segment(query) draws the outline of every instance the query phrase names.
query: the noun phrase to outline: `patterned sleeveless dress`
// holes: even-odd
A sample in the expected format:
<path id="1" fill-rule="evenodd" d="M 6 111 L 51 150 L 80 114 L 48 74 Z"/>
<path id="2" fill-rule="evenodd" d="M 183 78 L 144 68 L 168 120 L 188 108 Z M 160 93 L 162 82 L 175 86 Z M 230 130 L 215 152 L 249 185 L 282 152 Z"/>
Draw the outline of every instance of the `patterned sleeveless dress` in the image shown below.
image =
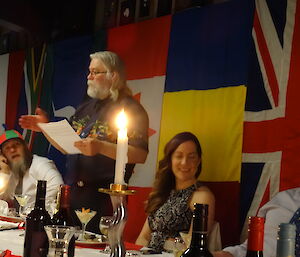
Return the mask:
<path id="1" fill-rule="evenodd" d="M 169 197 L 165 203 L 157 210 L 153 213 L 148 216 L 148 221 L 151 231 L 152 229 L 151 238 L 148 247 L 152 248 L 161 252 L 166 239 L 171 237 L 172 238 L 179 236 L 179 232 L 185 231 L 189 231 L 190 226 L 192 218 L 192 211 L 189 207 L 189 200 L 195 190 L 199 187 L 203 185 L 201 182 L 197 182 L 189 187 L 178 191 L 172 190 Z"/>

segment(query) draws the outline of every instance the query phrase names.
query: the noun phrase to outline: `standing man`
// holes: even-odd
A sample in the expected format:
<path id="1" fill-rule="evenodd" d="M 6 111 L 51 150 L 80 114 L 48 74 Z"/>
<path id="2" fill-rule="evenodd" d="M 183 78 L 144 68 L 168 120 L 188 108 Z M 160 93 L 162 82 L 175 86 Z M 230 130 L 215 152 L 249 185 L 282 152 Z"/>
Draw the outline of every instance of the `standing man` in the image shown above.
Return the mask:
<path id="1" fill-rule="evenodd" d="M 27 204 L 32 207 L 35 202 L 36 191 L 37 187 L 37 180 L 47 180 L 46 204 L 56 199 L 57 193 L 61 184 L 63 184 L 63 180 L 53 161 L 46 158 L 35 155 L 32 154 L 28 148 L 21 134 L 15 130 L 6 130 L 0 137 L 0 145 L 3 156 L 0 156 L 0 170 L 9 175 L 8 184 L 3 187 L 6 191 L 1 192 L 0 198 L 7 201 L 12 201 L 14 197 L 14 194 L 23 194 L 28 196 Z"/>
<path id="2" fill-rule="evenodd" d="M 85 208 L 89 208 L 97 211 L 97 216 L 91 220 L 88 226 L 88 230 L 95 232 L 99 232 L 99 220 L 101 216 L 112 215 L 112 208 L 109 195 L 98 192 L 98 188 L 109 188 L 109 185 L 114 182 L 116 151 L 117 129 L 115 122 L 118 113 L 124 108 L 128 121 L 127 129 L 128 131 L 128 164 L 126 165 L 125 182 L 127 183 L 132 174 L 135 163 L 144 163 L 148 153 L 148 134 L 149 122 L 147 114 L 143 107 L 132 96 L 131 90 L 127 87 L 125 68 L 124 64 L 117 54 L 107 51 L 93 53 L 90 55 L 91 61 L 89 66 L 88 85 L 87 93 L 90 98 L 78 107 L 73 117 L 71 117 L 70 124 L 83 140 L 76 142 L 75 145 L 81 152 L 81 154 L 69 155 L 67 159 L 67 172 L 65 180 L 71 187 L 71 205 L 73 209 Z M 36 131 L 40 131 L 37 125 L 38 122 L 48 122 L 47 114 L 42 110 L 38 108 L 35 115 L 22 116 L 19 121 L 22 127 Z"/>

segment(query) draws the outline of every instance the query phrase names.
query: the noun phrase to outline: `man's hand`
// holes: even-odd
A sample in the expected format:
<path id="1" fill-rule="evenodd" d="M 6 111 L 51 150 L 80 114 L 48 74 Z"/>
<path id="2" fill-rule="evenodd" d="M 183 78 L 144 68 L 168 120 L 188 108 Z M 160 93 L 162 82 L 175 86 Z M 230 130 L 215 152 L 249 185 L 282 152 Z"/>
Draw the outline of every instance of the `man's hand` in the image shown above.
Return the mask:
<path id="1" fill-rule="evenodd" d="M 8 165 L 7 162 L 6 158 L 2 155 L 0 155 L 0 171 L 1 173 L 10 174 L 10 170 Z"/>
<path id="2" fill-rule="evenodd" d="M 74 146 L 80 150 L 83 155 L 90 156 L 94 156 L 99 153 L 99 149 L 101 148 L 101 141 L 95 138 L 86 138 L 84 139 L 83 139 L 74 143 Z"/>
<path id="3" fill-rule="evenodd" d="M 19 119 L 19 125 L 24 129 L 28 129 L 33 131 L 40 132 L 41 130 L 38 126 L 37 124 L 40 123 L 45 123 L 49 122 L 48 116 L 46 112 L 40 108 L 37 108 L 35 114 L 36 115 L 22 115 Z"/>

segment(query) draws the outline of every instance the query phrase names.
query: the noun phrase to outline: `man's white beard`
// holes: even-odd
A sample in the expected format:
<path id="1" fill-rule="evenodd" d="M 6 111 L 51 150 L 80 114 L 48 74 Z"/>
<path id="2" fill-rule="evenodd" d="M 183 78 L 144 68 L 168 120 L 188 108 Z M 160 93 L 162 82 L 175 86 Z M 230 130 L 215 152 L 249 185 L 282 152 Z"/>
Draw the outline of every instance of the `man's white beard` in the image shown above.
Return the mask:
<path id="1" fill-rule="evenodd" d="M 24 157 L 23 156 L 20 160 L 11 162 L 10 165 L 12 171 L 15 175 L 19 175 L 21 172 L 21 174 L 25 174 L 26 170 L 27 172 L 28 166 Z"/>
<path id="2" fill-rule="evenodd" d="M 87 82 L 88 86 L 87 93 L 91 98 L 101 99 L 102 100 L 107 98 L 110 94 L 110 90 L 107 88 L 103 89 L 103 86 L 98 83 L 93 82 L 95 81 L 89 80 Z"/>

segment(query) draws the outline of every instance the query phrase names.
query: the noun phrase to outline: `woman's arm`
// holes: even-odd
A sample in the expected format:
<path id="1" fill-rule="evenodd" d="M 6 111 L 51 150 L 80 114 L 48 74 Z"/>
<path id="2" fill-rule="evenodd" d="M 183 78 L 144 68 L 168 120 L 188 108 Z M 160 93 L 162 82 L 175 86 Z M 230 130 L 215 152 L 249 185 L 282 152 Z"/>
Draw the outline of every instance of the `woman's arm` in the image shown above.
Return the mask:
<path id="1" fill-rule="evenodd" d="M 151 234 L 151 230 L 149 226 L 148 220 L 147 218 L 140 233 L 135 243 L 135 244 L 140 245 L 147 246 L 150 240 Z"/>
<path id="2" fill-rule="evenodd" d="M 208 187 L 204 186 L 202 186 L 198 188 L 193 194 L 190 201 L 190 209 L 193 210 L 194 210 L 194 206 L 193 205 L 194 203 L 207 204 L 209 205 L 208 214 L 208 232 L 211 230 L 215 220 L 215 199 L 214 194 L 210 191 Z M 190 230 L 191 232 L 191 227 Z"/>

